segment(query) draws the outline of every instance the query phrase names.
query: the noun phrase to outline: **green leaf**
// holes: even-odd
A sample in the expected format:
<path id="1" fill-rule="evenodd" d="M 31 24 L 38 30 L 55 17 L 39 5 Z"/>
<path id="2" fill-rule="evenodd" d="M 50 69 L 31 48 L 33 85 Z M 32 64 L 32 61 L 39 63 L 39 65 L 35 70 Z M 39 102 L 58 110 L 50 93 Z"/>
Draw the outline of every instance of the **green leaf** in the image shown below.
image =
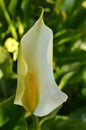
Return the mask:
<path id="1" fill-rule="evenodd" d="M 47 130 L 45 129 L 49 130 L 53 130 L 52 129 L 56 130 L 60 129 L 58 130 L 86 130 L 86 122 L 80 121 L 82 120 L 71 118 L 72 117 L 62 116 L 58 116 L 60 115 L 56 116 L 55 118 L 45 122 L 42 127 L 42 130 Z"/>
<path id="2" fill-rule="evenodd" d="M 60 106 L 48 115 L 43 117 L 40 122 L 40 126 L 42 126 L 42 124 L 46 121 L 54 118 L 59 111 L 61 109 L 62 105 Z"/>
<path id="3" fill-rule="evenodd" d="M 11 98 L 7 99 L 0 103 L 0 126 L 2 129 L 3 130 L 5 129 L 10 130 L 19 130 L 20 127 L 21 129 L 21 130 L 25 129 L 26 130 L 27 126 L 26 127 L 25 117 L 24 119 L 25 112 L 23 108 L 19 106 L 17 106 L 13 104 L 14 100 L 14 97 L 9 97 Z"/>
<path id="4" fill-rule="evenodd" d="M 10 13 L 11 13 L 12 16 L 14 16 L 14 12 L 15 13 L 18 1 L 19 0 L 10 0 L 10 3 L 8 8 Z"/>
<path id="5" fill-rule="evenodd" d="M 65 29 L 61 31 L 56 33 L 55 36 L 55 41 L 57 41 L 57 45 L 61 45 L 66 43 L 70 41 L 73 41 L 78 39 L 84 34 L 85 30 L 67 30 Z"/>
<path id="6" fill-rule="evenodd" d="M 13 68 L 13 62 L 11 57 L 4 47 L 1 47 L 0 45 L 0 68 L 4 75 L 5 76 L 7 77 L 16 76 L 13 71 L 12 66 Z"/>
<path id="7" fill-rule="evenodd" d="M 75 111 L 71 113 L 70 114 L 69 116 L 74 119 L 77 119 L 83 121 L 81 122 L 86 122 L 86 107 L 81 107 L 83 108 L 80 108 Z"/>
<path id="8" fill-rule="evenodd" d="M 84 51 L 74 51 L 70 52 L 72 51 L 68 52 L 70 51 L 64 52 L 65 51 L 61 52 L 63 53 L 57 52 L 58 57 L 58 61 L 56 61 L 58 65 L 63 66 L 65 64 L 67 64 L 79 62 L 83 64 L 86 64 L 85 58 L 86 56 L 86 52 Z M 56 58 L 57 58 L 57 57 L 56 56 Z"/>

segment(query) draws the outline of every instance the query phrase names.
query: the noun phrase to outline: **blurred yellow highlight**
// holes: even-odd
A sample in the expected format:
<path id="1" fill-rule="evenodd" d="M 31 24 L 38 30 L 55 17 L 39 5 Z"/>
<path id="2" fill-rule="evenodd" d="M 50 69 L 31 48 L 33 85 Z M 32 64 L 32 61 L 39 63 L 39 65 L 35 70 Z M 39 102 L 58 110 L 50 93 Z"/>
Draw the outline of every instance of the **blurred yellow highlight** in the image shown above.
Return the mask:
<path id="1" fill-rule="evenodd" d="M 8 38 L 5 42 L 5 47 L 8 51 L 9 52 L 13 53 L 13 52 L 17 50 L 18 48 L 19 43 L 14 39 L 12 38 Z"/>
<path id="2" fill-rule="evenodd" d="M 83 2 L 82 3 L 82 7 L 86 8 L 86 0 Z"/>
<path id="3" fill-rule="evenodd" d="M 18 47 L 19 43 L 13 38 L 8 38 L 5 42 L 5 48 L 6 48 L 8 52 L 13 53 L 13 61 L 16 61 L 18 53 Z"/>

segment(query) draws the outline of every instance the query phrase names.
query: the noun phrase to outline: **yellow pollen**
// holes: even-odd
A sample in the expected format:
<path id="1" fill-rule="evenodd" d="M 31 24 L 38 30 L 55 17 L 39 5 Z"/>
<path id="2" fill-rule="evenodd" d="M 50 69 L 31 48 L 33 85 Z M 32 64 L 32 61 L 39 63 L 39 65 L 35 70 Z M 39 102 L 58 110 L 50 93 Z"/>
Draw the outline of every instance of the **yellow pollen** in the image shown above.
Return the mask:
<path id="1" fill-rule="evenodd" d="M 31 110 L 34 110 L 36 108 L 37 102 L 37 96 L 38 98 L 37 93 L 37 85 L 36 80 L 34 74 L 32 70 L 29 70 L 28 73 L 28 93 L 29 103 Z"/>

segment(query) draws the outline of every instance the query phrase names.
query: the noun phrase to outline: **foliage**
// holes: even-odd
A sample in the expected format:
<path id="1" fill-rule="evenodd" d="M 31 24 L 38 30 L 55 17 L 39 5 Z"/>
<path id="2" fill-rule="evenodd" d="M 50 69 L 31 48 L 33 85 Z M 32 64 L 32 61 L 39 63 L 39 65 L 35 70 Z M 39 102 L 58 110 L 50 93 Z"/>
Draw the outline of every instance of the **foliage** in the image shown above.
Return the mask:
<path id="1" fill-rule="evenodd" d="M 71 129 L 77 130 L 86 129 L 86 59 L 85 61 L 86 55 L 86 0 L 72 0 L 35 0 L 37 1 L 31 0 L 0 0 L 0 130 L 8 129 L 9 130 L 25 130 L 30 129 L 32 130 L 33 122 L 31 113 L 26 113 L 22 107 L 17 106 L 13 104 L 15 92 L 16 92 L 17 76 L 17 49 L 13 49 L 19 42 L 22 36 L 34 23 L 38 19 L 40 14 L 40 10 L 39 5 L 45 8 L 44 20 L 47 25 L 53 30 L 54 38 L 53 48 L 54 52 L 54 60 L 53 64 L 55 79 L 60 88 L 67 93 L 69 98 L 66 103 L 57 110 L 52 113 L 48 116 L 38 119 L 39 123 L 43 130 L 59 129 L 60 130 L 73 130 Z M 10 51 L 6 47 L 6 41 L 10 38 Z"/>

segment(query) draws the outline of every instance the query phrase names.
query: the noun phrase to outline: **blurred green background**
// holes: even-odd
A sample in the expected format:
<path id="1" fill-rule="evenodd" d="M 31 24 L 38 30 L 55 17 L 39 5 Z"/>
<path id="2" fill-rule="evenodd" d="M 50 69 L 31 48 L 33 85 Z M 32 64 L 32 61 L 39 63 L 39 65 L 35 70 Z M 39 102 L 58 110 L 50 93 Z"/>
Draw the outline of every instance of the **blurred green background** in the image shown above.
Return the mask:
<path id="1" fill-rule="evenodd" d="M 35 22 L 39 17 L 41 12 L 38 7 L 41 6 L 45 8 L 44 20 L 47 25 L 53 30 L 54 38 L 53 46 L 54 58 L 53 66 L 55 79 L 60 88 L 68 95 L 68 99 L 66 103 L 58 109 L 53 112 L 47 116 L 42 118 L 38 118 L 40 126 L 42 130 L 86 130 L 86 0 L 0 0 L 0 130 L 33 130 L 34 123 L 33 122 L 33 117 L 31 113 L 27 113 L 22 107 L 14 105 L 13 103 L 16 90 L 17 80 L 17 58 L 19 41 L 25 32 L 30 29 Z"/>

